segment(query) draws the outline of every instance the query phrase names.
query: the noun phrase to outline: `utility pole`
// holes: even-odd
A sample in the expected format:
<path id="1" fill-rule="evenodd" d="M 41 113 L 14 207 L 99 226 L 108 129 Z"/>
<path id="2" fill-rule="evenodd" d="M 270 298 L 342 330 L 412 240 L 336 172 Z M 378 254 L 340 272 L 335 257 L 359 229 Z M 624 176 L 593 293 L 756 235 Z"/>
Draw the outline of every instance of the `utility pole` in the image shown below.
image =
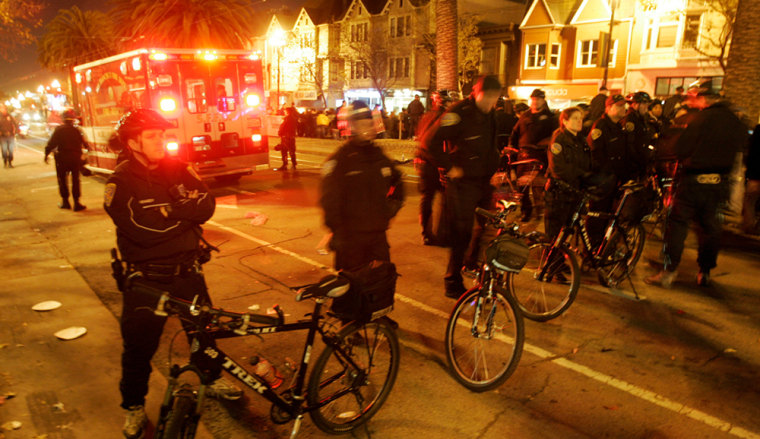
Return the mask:
<path id="1" fill-rule="evenodd" d="M 617 0 L 611 0 L 610 4 L 611 12 L 611 16 L 609 26 L 609 31 L 606 38 L 605 51 L 603 55 L 604 74 L 603 79 L 602 86 L 606 87 L 607 85 L 609 65 L 610 58 L 610 54 L 612 42 L 612 34 L 614 26 L 614 21 L 615 11 L 617 4 Z"/>

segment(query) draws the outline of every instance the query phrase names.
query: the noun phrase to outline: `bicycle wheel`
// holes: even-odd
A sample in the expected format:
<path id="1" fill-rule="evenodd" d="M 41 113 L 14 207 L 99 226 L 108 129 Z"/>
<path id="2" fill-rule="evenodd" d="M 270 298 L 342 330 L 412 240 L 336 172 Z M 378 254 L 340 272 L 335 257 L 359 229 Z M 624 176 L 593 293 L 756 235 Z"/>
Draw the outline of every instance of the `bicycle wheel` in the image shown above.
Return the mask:
<path id="1" fill-rule="evenodd" d="M 476 287 L 467 292 L 459 299 L 452 312 L 447 324 L 445 339 L 446 356 L 450 368 L 457 381 L 465 387 L 475 392 L 483 392 L 501 385 L 514 371 L 521 357 L 525 336 L 522 316 L 511 297 L 498 291 L 494 291 L 492 297 L 481 293 L 480 289 Z"/>
<path id="2" fill-rule="evenodd" d="M 328 345 L 317 360 L 309 378 L 307 400 L 310 409 L 310 417 L 318 428 L 327 433 L 338 434 L 350 431 L 367 422 L 380 408 L 387 398 L 395 382 L 400 362 L 400 349 L 396 333 L 388 321 L 382 318 L 365 324 L 353 323 L 342 329 L 338 335 L 342 351 Z M 359 368 L 353 367 L 342 354 L 348 355 Z"/>
<path id="3" fill-rule="evenodd" d="M 187 439 L 194 438 L 198 424 L 198 418 L 194 413 L 197 402 L 196 398 L 191 389 L 187 388 L 182 388 L 175 394 L 172 408 L 167 417 L 165 429 L 161 439 Z"/>
<path id="4" fill-rule="evenodd" d="M 628 276 L 632 271 L 641 256 L 645 242 L 645 236 L 646 232 L 642 224 L 637 224 L 626 228 L 616 227 L 611 235 L 603 255 L 601 265 L 598 271 L 598 277 L 601 284 L 609 287 L 613 287 Z"/>
<path id="5" fill-rule="evenodd" d="M 510 292 L 517 302 L 520 309 L 526 318 L 536 321 L 547 321 L 557 317 L 567 310 L 576 298 L 580 283 L 580 270 L 574 253 L 564 246 L 552 248 L 551 243 L 537 243 L 530 247 L 527 263 L 519 273 L 510 273 Z"/>

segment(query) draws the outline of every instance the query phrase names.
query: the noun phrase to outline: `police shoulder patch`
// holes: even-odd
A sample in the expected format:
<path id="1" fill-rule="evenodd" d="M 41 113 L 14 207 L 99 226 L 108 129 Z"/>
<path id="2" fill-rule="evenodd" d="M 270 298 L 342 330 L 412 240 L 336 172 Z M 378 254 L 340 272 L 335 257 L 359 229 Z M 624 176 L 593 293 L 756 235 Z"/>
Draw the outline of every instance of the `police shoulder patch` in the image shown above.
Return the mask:
<path id="1" fill-rule="evenodd" d="M 104 202 L 107 207 L 111 207 L 110 206 L 115 195 L 116 189 L 116 184 L 114 183 L 108 183 L 105 187 L 104 198 Z"/>
<path id="2" fill-rule="evenodd" d="M 452 126 L 457 124 L 461 121 L 461 117 L 456 113 L 452 112 L 449 112 L 444 114 L 441 118 L 441 126 Z"/>
<path id="3" fill-rule="evenodd" d="M 321 175 L 324 177 L 331 175 L 335 168 L 337 164 L 337 160 L 330 160 L 326 162 L 325 162 L 323 166 L 321 171 Z"/>
<path id="4" fill-rule="evenodd" d="M 555 155 L 557 155 L 561 153 L 563 148 L 562 149 L 562 145 L 558 143 L 553 143 L 551 146 L 551 152 Z"/>
<path id="5" fill-rule="evenodd" d="M 599 129 L 593 129 L 591 132 L 591 137 L 594 141 L 595 140 L 602 136 L 602 131 Z"/>
<path id="6" fill-rule="evenodd" d="M 630 122 L 626 122 L 625 127 L 626 131 L 631 132 L 633 132 L 635 128 L 635 127 L 634 123 L 629 121 Z"/>

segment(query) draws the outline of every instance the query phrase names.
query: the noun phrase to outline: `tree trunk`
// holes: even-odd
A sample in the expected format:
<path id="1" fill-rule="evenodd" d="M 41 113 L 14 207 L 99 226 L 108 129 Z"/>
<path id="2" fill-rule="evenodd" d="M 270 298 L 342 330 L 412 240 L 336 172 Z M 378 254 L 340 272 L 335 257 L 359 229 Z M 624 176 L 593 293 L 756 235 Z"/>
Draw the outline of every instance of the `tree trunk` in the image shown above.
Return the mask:
<path id="1" fill-rule="evenodd" d="M 743 109 L 752 125 L 757 124 L 760 114 L 760 101 L 757 97 L 757 90 L 760 83 L 760 41 L 757 37 L 760 33 L 760 8 L 756 7 L 754 1 L 738 0 L 737 9 L 732 39 L 729 52 L 724 83 L 724 89 L 728 98 L 737 106 Z"/>
<path id="2" fill-rule="evenodd" d="M 458 90 L 457 65 L 457 0 L 436 0 L 436 71 L 437 89 Z"/>

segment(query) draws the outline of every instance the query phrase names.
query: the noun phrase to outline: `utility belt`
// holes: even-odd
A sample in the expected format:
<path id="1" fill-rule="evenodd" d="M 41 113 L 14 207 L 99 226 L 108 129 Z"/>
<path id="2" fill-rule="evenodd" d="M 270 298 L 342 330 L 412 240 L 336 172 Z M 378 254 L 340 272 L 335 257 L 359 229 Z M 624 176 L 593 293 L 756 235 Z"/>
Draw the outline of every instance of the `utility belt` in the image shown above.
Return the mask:
<path id="1" fill-rule="evenodd" d="M 182 276 L 201 272 L 201 264 L 197 261 L 191 261 L 191 262 L 179 264 L 174 264 L 134 263 L 126 263 L 126 274 L 128 275 L 137 272 L 141 272 L 149 281 L 151 277 L 156 278 L 165 278 L 177 276 Z"/>

